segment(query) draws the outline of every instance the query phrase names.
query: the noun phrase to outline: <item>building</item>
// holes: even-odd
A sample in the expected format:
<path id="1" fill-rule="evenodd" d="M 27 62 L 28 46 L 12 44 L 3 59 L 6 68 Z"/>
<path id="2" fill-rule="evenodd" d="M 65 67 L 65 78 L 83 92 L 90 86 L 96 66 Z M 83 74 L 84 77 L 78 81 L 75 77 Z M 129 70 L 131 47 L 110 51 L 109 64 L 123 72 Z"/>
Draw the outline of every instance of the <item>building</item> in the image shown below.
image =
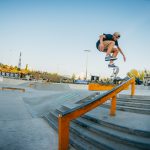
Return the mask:
<path id="1" fill-rule="evenodd" d="M 144 78 L 144 82 L 143 82 L 145 86 L 150 86 L 150 75 L 146 75 Z"/>

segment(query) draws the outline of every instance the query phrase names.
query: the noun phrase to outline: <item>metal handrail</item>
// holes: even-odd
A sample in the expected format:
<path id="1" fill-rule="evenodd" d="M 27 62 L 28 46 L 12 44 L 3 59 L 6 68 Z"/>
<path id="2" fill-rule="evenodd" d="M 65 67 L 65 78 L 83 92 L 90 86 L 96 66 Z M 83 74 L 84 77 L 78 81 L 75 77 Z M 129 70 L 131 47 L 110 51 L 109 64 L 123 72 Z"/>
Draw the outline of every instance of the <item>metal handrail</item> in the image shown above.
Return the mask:
<path id="1" fill-rule="evenodd" d="M 111 90 L 107 92 L 102 94 L 103 95 L 98 96 L 92 100 L 84 103 L 83 104 L 72 109 L 66 111 L 60 114 L 59 114 L 58 118 L 59 132 L 59 150 L 67 150 L 69 146 L 69 127 L 70 121 L 77 118 L 93 109 L 102 104 L 108 100 L 112 98 L 111 104 L 110 113 L 111 116 L 115 116 L 116 110 L 116 100 L 117 94 L 123 90 L 131 84 L 131 95 L 133 96 L 135 92 L 135 79 L 133 78 L 131 78 L 121 84 L 115 87 Z"/>

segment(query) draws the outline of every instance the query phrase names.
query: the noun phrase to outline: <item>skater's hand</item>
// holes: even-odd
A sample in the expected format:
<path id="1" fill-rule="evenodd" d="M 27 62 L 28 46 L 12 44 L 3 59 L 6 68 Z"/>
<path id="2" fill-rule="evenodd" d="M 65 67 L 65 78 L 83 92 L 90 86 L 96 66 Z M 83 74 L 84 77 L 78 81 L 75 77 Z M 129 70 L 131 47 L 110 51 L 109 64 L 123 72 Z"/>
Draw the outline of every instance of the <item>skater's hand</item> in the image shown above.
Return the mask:
<path id="1" fill-rule="evenodd" d="M 104 49 L 104 44 L 102 42 L 100 45 L 100 51 L 103 51 Z"/>
<path id="2" fill-rule="evenodd" d="M 123 54 L 124 63 L 126 60 L 126 58 Z"/>

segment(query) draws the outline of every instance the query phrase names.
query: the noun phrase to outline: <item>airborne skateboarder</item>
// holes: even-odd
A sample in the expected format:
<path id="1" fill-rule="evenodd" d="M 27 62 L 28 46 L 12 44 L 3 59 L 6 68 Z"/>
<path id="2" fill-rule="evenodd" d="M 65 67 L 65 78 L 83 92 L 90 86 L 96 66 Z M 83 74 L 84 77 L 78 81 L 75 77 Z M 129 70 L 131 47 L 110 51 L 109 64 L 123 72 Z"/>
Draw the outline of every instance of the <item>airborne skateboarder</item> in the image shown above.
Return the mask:
<path id="1" fill-rule="evenodd" d="M 118 58 L 116 58 L 119 52 L 122 54 L 124 61 L 126 61 L 126 58 L 123 52 L 119 46 L 118 41 L 119 37 L 120 39 L 120 34 L 117 32 L 116 31 L 113 35 L 111 34 L 104 34 L 99 36 L 99 40 L 97 41 L 96 46 L 99 51 L 104 52 L 106 53 L 105 60 L 106 61 L 110 61 L 110 64 L 109 62 L 108 67 L 114 67 L 112 68 L 116 67 L 114 63 L 112 62 L 117 59 Z M 111 54 L 112 52 L 112 56 Z"/>

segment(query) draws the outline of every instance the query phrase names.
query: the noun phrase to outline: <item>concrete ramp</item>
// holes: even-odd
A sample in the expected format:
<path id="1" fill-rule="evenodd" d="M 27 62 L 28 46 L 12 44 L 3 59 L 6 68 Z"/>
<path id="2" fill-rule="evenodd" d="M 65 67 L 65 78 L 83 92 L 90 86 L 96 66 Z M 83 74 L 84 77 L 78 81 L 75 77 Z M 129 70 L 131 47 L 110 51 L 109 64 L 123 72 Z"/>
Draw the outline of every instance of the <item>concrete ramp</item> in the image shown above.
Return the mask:
<path id="1" fill-rule="evenodd" d="M 3 78 L 3 82 L 2 80 L 1 84 L 8 84 L 11 85 L 9 84 L 13 85 L 17 85 L 22 84 L 28 82 L 25 80 L 13 79 Z"/>
<path id="2" fill-rule="evenodd" d="M 35 83 L 30 87 L 35 89 L 38 90 L 46 90 L 61 91 L 66 91 L 71 90 L 68 84 L 58 83 Z"/>
<path id="3" fill-rule="evenodd" d="M 93 92 L 87 91 L 76 91 L 54 92 L 50 91 L 50 92 L 47 96 L 45 92 L 45 95 L 42 94 L 43 91 L 38 91 L 42 93 L 41 94 L 39 92 L 37 96 L 34 94 L 34 96 L 27 96 L 27 93 L 25 93 L 25 96 L 23 98 L 24 101 L 29 110 L 33 117 L 39 117 L 44 115 L 45 114 L 49 113 L 51 111 L 56 109 L 56 108 L 61 106 L 62 104 L 67 103 L 75 102 L 85 98 L 91 95 Z"/>

